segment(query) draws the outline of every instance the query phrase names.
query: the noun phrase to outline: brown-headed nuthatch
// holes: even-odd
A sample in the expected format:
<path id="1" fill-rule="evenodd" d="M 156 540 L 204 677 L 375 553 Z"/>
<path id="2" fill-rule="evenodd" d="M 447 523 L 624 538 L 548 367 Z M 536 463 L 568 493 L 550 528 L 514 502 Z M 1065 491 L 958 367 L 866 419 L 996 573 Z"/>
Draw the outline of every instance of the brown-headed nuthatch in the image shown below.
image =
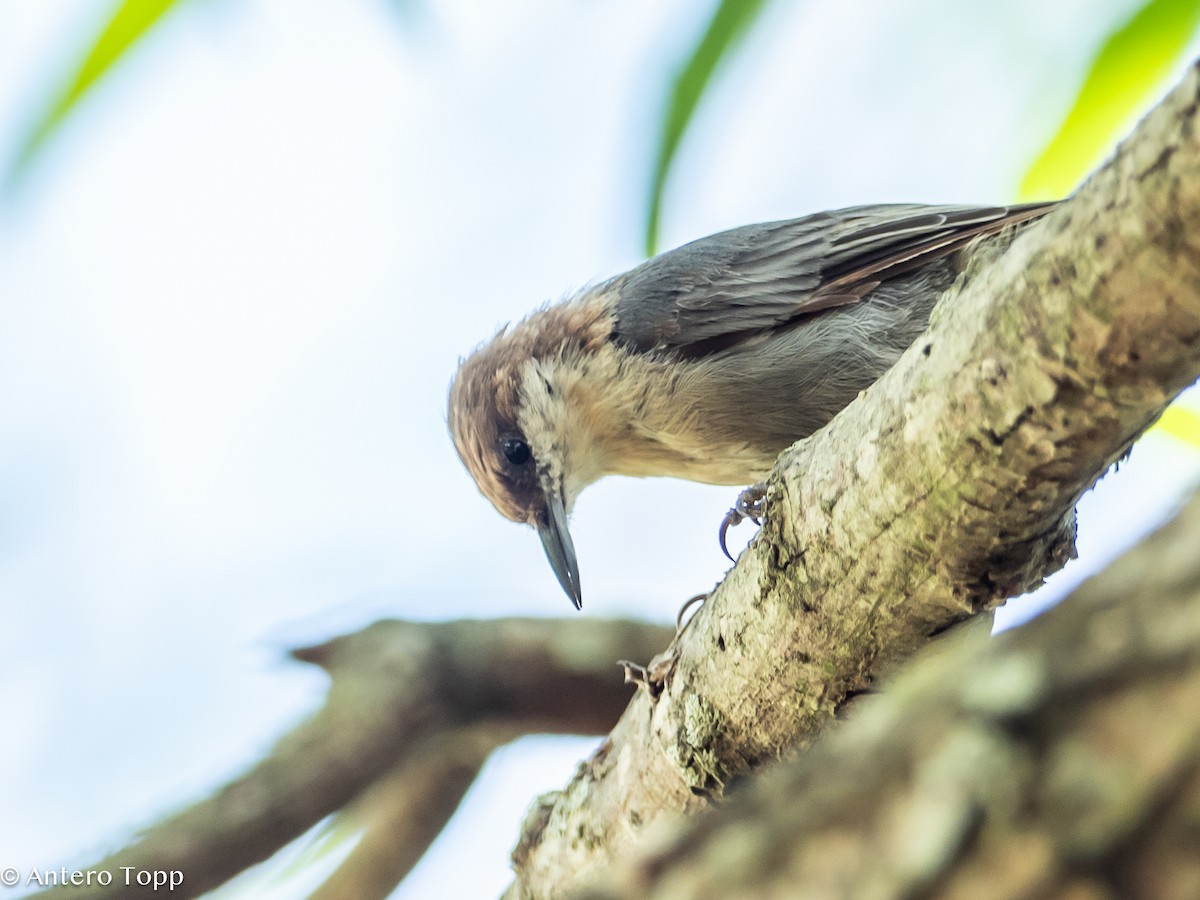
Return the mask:
<path id="1" fill-rule="evenodd" d="M 504 516 L 536 528 L 556 576 L 577 609 L 581 604 L 579 570 L 566 518 L 581 490 L 604 475 L 671 476 L 716 484 L 745 484 L 764 479 L 782 450 L 821 427 L 881 375 L 926 328 L 932 308 L 963 267 L 965 245 L 1045 214 L 1052 204 L 1003 207 L 903 205 L 862 206 L 729 230 L 659 255 L 625 273 L 540 310 L 498 334 L 463 361 L 450 389 L 448 423 L 458 453 L 482 492 Z"/>

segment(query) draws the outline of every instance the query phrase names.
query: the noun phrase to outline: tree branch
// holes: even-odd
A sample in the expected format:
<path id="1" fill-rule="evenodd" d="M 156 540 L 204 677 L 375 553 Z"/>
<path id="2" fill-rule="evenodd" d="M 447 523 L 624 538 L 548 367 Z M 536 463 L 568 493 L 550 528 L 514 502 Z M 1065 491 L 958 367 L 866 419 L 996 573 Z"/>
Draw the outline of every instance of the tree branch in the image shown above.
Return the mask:
<path id="1" fill-rule="evenodd" d="M 1200 495 L 1168 525 L 1034 622 L 988 643 L 957 641 L 943 652 L 924 655 L 879 694 L 865 699 L 853 718 L 797 760 L 764 773 L 713 814 L 689 819 L 590 898 L 797 897 L 1200 897 L 1200 665 Z"/>
<path id="2" fill-rule="evenodd" d="M 1020 235 L 998 258 L 979 259 L 941 303 L 928 332 L 887 375 L 820 432 L 783 454 L 772 477 L 765 526 L 674 648 L 676 664 L 656 695 L 638 694 L 598 755 L 521 835 L 513 896 L 558 897 L 591 880 L 636 843 L 650 821 L 706 807 L 731 778 L 816 736 L 849 697 L 951 625 L 1035 586 L 1073 554 L 1074 503 L 1200 372 L 1200 151 L 1195 134 L 1200 75 L 1195 68 L 1068 203 Z"/>

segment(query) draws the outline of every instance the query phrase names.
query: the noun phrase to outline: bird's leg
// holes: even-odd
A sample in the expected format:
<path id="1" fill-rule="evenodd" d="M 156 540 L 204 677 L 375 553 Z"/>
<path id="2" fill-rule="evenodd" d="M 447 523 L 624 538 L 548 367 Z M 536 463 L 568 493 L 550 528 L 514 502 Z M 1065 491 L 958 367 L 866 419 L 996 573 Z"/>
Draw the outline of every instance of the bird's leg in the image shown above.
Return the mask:
<path id="1" fill-rule="evenodd" d="M 746 519 L 750 519 L 757 525 L 761 525 L 761 521 L 767 489 L 766 482 L 760 482 L 748 487 L 740 493 L 734 506 L 727 513 L 721 523 L 719 530 L 719 542 L 722 550 L 729 559 L 734 560 L 726 546 L 726 532 L 732 526 L 736 526 Z"/>

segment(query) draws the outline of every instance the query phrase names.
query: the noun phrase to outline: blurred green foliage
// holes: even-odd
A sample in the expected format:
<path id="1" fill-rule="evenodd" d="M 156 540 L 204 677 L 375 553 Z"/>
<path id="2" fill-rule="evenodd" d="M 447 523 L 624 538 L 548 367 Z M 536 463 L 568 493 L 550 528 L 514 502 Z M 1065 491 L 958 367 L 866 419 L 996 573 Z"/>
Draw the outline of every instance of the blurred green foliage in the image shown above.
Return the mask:
<path id="1" fill-rule="evenodd" d="M 1064 196 L 1089 172 L 1162 88 L 1200 27 L 1200 0 L 1147 0 L 1126 22 L 1105 38 L 1062 125 L 1023 177 L 1018 194 L 1023 199 L 1040 199 Z M 665 89 L 664 105 L 646 200 L 645 248 L 648 255 L 656 253 L 666 188 L 682 142 L 715 77 L 765 10 L 769 0 L 718 0 L 697 43 Z M 172 8 L 183 5 L 186 0 L 118 0 L 109 19 L 68 80 L 65 89 L 40 112 L 22 144 L 9 175 L 9 184 L 16 182 L 82 100 L 126 54 Z M 1161 424 L 1162 431 L 1200 447 L 1200 415 L 1185 409 L 1169 411 Z M 391 0 L 397 8 L 411 15 L 420 4 L 418 0 Z"/>
<path id="2" fill-rule="evenodd" d="M 127 52 L 168 10 L 179 4 L 179 0 L 122 0 L 116 6 L 110 18 L 80 64 L 63 92 L 40 113 L 18 152 L 9 181 L 16 180 L 42 150 L 46 143 L 80 101 Z"/>
<path id="3" fill-rule="evenodd" d="M 1030 200 L 1063 197 L 1105 156 L 1143 110 L 1155 99 L 1196 33 L 1200 18 L 1199 0 L 1149 0 L 1123 26 L 1110 34 L 1096 55 L 1073 106 L 1059 130 L 1025 174 L 1019 189 L 1020 199 Z"/>
<path id="4" fill-rule="evenodd" d="M 726 60 L 766 6 L 766 0 L 720 0 L 703 35 L 674 80 L 660 126 L 658 148 L 654 162 L 647 204 L 645 236 L 646 255 L 653 255 L 657 248 L 665 188 L 677 151 L 698 106 L 720 65 Z"/>
<path id="5" fill-rule="evenodd" d="M 1200 27 L 1200 0 L 1148 0 L 1119 28 L 1108 36 L 1098 51 L 1073 106 L 1053 138 L 1025 174 L 1018 193 L 1023 200 L 1064 196 L 1107 153 L 1135 116 L 1154 99 Z M 718 0 L 694 48 L 667 85 L 646 197 L 645 246 L 647 254 L 656 253 L 665 193 L 680 146 L 715 77 L 768 6 L 768 0 Z M 86 95 L 166 13 L 186 0 L 119 0 L 111 16 L 61 92 L 39 114 L 21 146 L 10 173 L 10 182 L 17 180 Z M 420 4 L 415 0 L 390 0 L 397 9 L 411 15 Z"/>
<path id="6" fill-rule="evenodd" d="M 1136 116 L 1154 100 L 1196 34 L 1200 19 L 1200 0 L 1148 0 L 1123 25 L 1106 37 L 1088 72 L 1078 96 L 1060 128 L 1024 176 L 1019 188 L 1020 199 L 1045 199 L 1065 196 L 1111 149 Z M 665 111 L 659 125 L 658 149 L 652 165 L 645 223 L 646 254 L 656 253 L 665 191 L 680 144 L 717 71 L 768 4 L 763 0 L 721 0 L 702 36 L 668 90 Z"/>
<path id="7" fill-rule="evenodd" d="M 1166 410 L 1154 427 L 1156 431 L 1169 435 L 1194 447 L 1200 447 L 1200 412 L 1177 401 Z"/>
<path id="8" fill-rule="evenodd" d="M 1021 200 L 1064 197 L 1094 168 L 1131 126 L 1134 119 L 1153 103 L 1194 38 L 1200 21 L 1200 0 L 1149 0 L 1122 26 L 1109 35 L 1097 53 L 1075 101 L 1059 129 L 1023 177 L 1018 191 Z M 1154 430 L 1200 448 L 1200 414 L 1177 402 L 1164 413 Z"/>

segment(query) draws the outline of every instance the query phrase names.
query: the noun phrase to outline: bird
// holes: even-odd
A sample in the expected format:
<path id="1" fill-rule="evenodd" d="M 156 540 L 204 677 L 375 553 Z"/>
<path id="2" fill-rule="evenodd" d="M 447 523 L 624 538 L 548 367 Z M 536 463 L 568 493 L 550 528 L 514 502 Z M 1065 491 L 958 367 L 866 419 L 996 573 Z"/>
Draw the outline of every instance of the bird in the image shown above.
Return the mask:
<path id="1" fill-rule="evenodd" d="M 893 204 L 855 206 L 727 230 L 664 252 L 625 272 L 546 305 L 499 332 L 461 361 L 449 389 L 447 423 L 457 453 L 482 494 L 508 519 L 534 527 L 561 588 L 578 610 L 582 605 L 579 566 L 567 519 L 581 490 L 606 475 L 667 476 L 720 485 L 743 485 L 764 480 L 781 451 L 822 427 L 885 372 L 925 329 L 936 301 L 954 282 L 981 240 L 1005 240 L 1055 206 L 1045 202 L 1008 206 Z"/>

